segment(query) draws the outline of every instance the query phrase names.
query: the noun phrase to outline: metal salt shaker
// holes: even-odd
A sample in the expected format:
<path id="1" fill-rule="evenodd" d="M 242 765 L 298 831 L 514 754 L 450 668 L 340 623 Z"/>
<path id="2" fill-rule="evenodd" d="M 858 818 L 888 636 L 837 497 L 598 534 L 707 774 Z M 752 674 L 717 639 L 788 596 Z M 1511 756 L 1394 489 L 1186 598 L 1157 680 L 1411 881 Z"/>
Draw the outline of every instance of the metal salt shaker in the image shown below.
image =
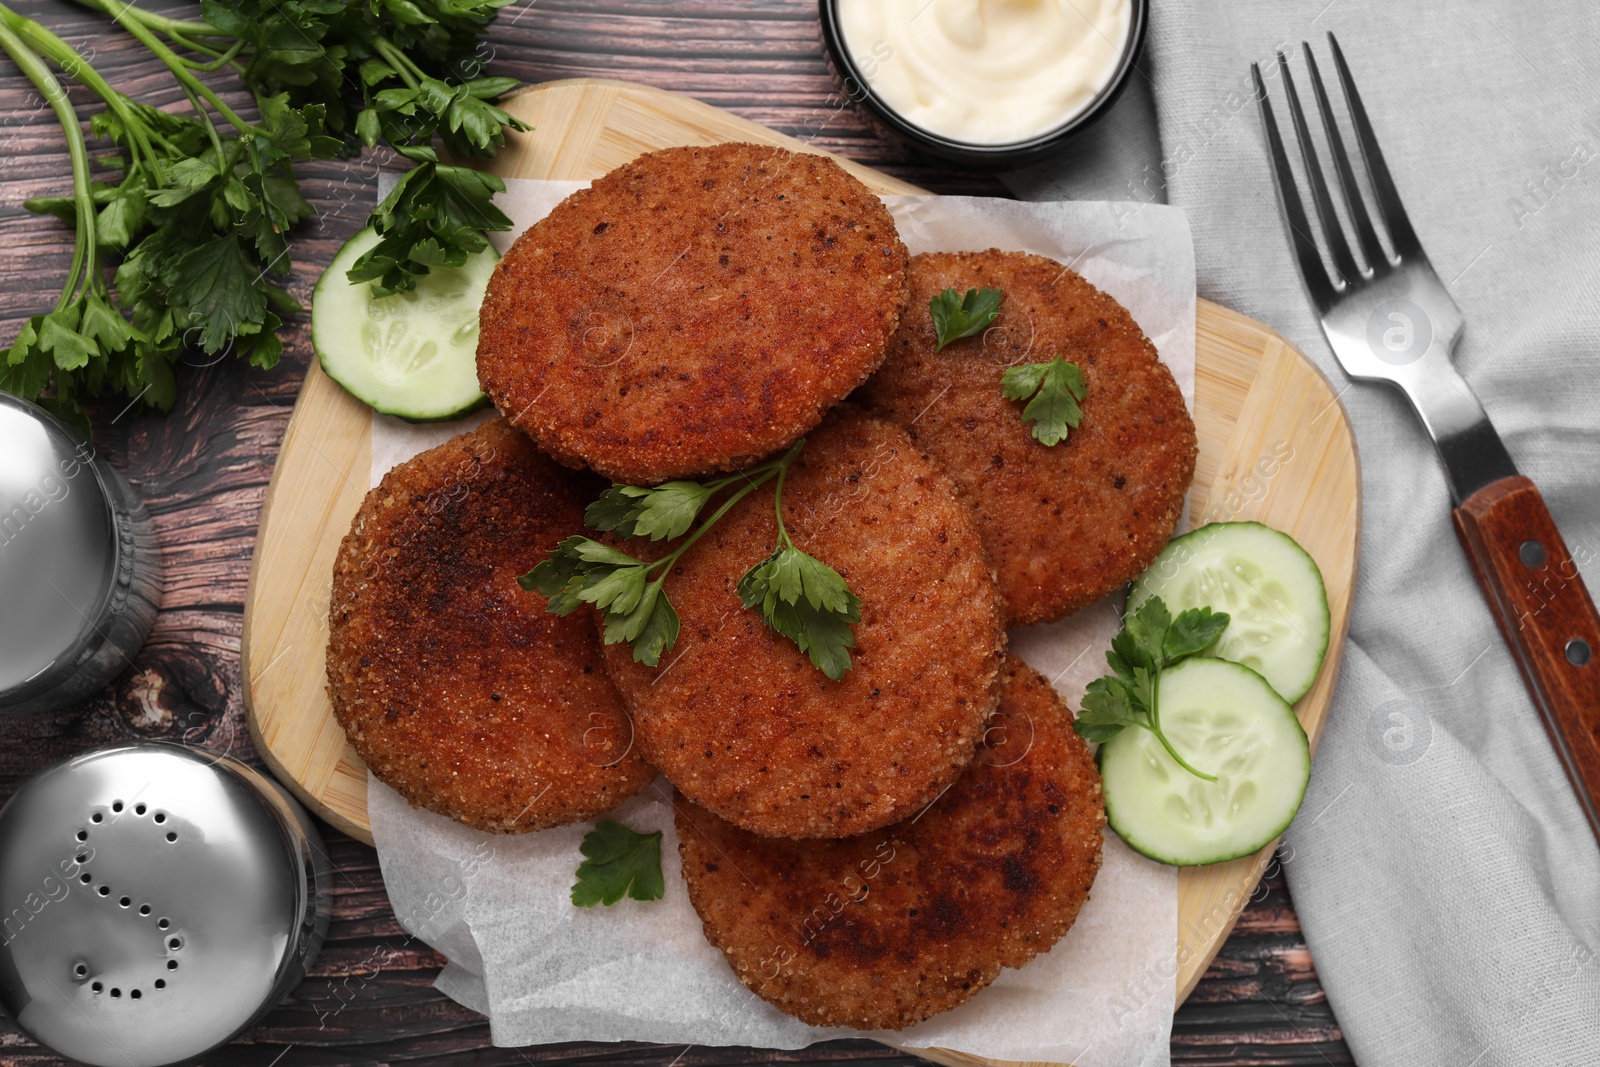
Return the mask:
<path id="1" fill-rule="evenodd" d="M 81 704 L 129 666 L 154 623 L 161 595 L 161 569 L 153 524 L 131 487 L 85 440 L 37 406 L 0 391 L 0 712 L 46 712 Z"/>
<path id="2" fill-rule="evenodd" d="M 110 745 L 67 760 L 27 782 L 0 812 L 0 1006 L 35 1040 L 76 1061 L 108 1067 L 152 1067 L 189 1060 L 223 1044 L 250 1027 L 303 978 L 327 932 L 331 871 L 320 836 L 303 809 L 271 781 L 235 759 L 163 741 Z"/>

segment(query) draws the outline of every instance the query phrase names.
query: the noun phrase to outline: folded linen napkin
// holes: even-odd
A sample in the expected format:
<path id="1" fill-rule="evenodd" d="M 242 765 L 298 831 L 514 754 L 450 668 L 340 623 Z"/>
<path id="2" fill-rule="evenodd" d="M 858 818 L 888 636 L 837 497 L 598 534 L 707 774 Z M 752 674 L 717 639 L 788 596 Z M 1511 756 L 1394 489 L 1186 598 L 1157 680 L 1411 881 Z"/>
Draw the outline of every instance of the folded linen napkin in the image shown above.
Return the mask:
<path id="1" fill-rule="evenodd" d="M 1364 464 L 1361 572 L 1343 674 L 1303 808 L 1282 852 L 1287 879 L 1323 985 L 1357 1060 L 1366 1067 L 1468 1067 L 1600 1064 L 1600 853 L 1455 540 L 1445 484 L 1425 432 L 1399 395 L 1378 384 L 1353 384 L 1343 394 Z M 1346 386 L 1301 288 L 1274 196 L 1248 65 L 1259 60 L 1280 119 L 1286 117 L 1282 83 L 1270 61 L 1276 48 L 1293 49 L 1290 71 L 1309 95 L 1300 41 L 1310 41 L 1328 74 L 1326 31 L 1337 33 L 1417 233 L 1468 320 L 1455 362 L 1483 401 L 1520 469 L 1539 485 L 1591 590 L 1600 585 L 1600 230 L 1600 16 L 1579 0 L 1419 5 L 1366 0 L 1205 0 L 1155 5 L 1144 70 L 1153 84 L 1162 155 L 1091 183 L 1086 195 L 1165 201 L 1187 209 L 1195 235 L 1199 294 L 1272 324 Z M 1026 198 L 1086 194 L 1082 169 L 1068 162 L 1009 176 Z M 1140 103 L 1118 102 L 1124 122 Z"/>

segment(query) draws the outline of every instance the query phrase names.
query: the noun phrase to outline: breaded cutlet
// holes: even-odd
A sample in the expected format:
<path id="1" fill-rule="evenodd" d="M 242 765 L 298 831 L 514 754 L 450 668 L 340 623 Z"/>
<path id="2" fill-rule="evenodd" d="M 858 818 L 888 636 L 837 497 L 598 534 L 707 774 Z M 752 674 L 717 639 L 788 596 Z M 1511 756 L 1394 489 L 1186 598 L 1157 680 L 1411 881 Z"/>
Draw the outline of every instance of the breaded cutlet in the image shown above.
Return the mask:
<path id="1" fill-rule="evenodd" d="M 784 522 L 795 546 L 837 570 L 862 602 L 850 668 L 837 683 L 818 670 L 790 639 L 768 629 L 758 609 L 743 609 L 736 586 L 742 573 L 771 554 L 777 535 L 772 493 L 764 487 L 746 497 L 677 561 L 664 586 L 682 621 L 677 644 L 654 668 L 635 662 L 626 644 L 606 646 L 605 663 L 634 718 L 641 751 L 685 796 L 731 822 L 760 834 L 789 837 L 844 837 L 899 821 L 930 801 L 969 765 L 998 696 L 1004 639 L 993 578 L 969 513 L 955 498 L 950 482 L 899 428 L 844 405 L 811 435 L 787 476 L 783 496 Z"/>
<path id="2" fill-rule="evenodd" d="M 1008 626 L 1055 620 L 1106 596 L 1142 572 L 1163 549 L 1177 525 L 1196 462 L 1195 428 L 1170 369 L 1124 307 L 1062 264 L 1030 253 L 993 251 L 919 254 L 912 259 L 912 299 L 882 368 L 854 397 L 871 411 L 900 425 L 947 471 L 970 506 L 997 574 Z M 1081 423 L 1064 442 L 1048 447 L 1035 440 L 1021 413 L 1026 403 L 1002 396 L 1000 378 L 1011 365 L 1052 361 L 1058 354 L 1081 368 L 1087 388 Z M 945 289 L 995 288 L 1005 292 L 998 319 L 981 335 L 952 342 L 939 352 L 928 301 Z"/>
<path id="3" fill-rule="evenodd" d="M 418 805 L 489 832 L 524 832 L 578 821 L 608 810 L 645 786 L 655 775 L 634 747 L 631 722 L 603 668 L 594 620 L 587 612 L 560 618 L 545 611 L 546 597 L 520 588 L 516 581 L 564 537 L 581 530 L 584 504 L 599 489 L 594 479 L 556 464 L 501 418 L 396 465 L 365 498 L 336 558 L 329 614 L 328 688 L 334 711 L 350 742 L 378 778 Z"/>
<path id="4" fill-rule="evenodd" d="M 1064 937 L 1084 905 L 1101 862 L 1104 816 L 1100 777 L 1086 745 L 1072 728 L 1072 717 L 1045 679 L 1013 657 L 1007 657 L 1000 708 L 977 761 L 946 793 L 909 821 L 844 841 L 785 841 L 751 835 L 693 805 L 679 803 L 677 823 L 684 877 L 707 938 L 720 948 L 742 983 L 781 1010 L 812 1025 L 899 1030 L 959 1005 L 993 981 L 1004 967 L 1020 967 Z"/>
<path id="5" fill-rule="evenodd" d="M 495 269 L 482 306 L 477 360 L 481 385 L 502 412 L 560 462 L 590 468 L 619 482 L 641 484 L 743 467 L 801 437 L 880 364 L 907 300 L 907 254 L 885 205 L 864 185 L 827 157 L 756 144 L 732 143 L 648 152 L 575 193 L 521 235 Z"/>

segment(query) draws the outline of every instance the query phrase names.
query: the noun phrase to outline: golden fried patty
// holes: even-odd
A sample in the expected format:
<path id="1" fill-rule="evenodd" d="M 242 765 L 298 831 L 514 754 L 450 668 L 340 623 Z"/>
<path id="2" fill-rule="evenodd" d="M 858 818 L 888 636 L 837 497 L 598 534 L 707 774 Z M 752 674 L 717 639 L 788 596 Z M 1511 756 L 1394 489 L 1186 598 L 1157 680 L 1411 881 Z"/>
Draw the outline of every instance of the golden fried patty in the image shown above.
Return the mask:
<path id="1" fill-rule="evenodd" d="M 742 609 L 736 587 L 741 575 L 772 552 L 777 535 L 770 484 L 751 493 L 679 560 L 664 586 L 681 619 L 681 636 L 656 669 L 634 662 L 625 645 L 606 646 L 605 663 L 634 717 L 640 748 L 685 796 L 732 822 L 760 834 L 788 837 L 843 837 L 890 824 L 924 806 L 968 766 L 997 699 L 1004 638 L 993 578 L 968 511 L 956 501 L 949 481 L 900 429 L 846 405 L 812 435 L 788 476 L 783 495 L 785 525 L 796 546 L 837 570 L 862 602 L 850 669 L 838 683 L 829 679 L 788 639 L 767 628 L 758 609 Z"/>
<path id="2" fill-rule="evenodd" d="M 746 465 L 803 435 L 880 364 L 907 298 L 907 253 L 883 204 L 864 185 L 827 158 L 761 145 L 735 143 L 649 152 L 575 193 L 522 235 L 496 267 L 482 307 L 478 354 L 479 382 L 502 411 L 562 463 L 587 466 L 618 481 L 641 484 Z"/>
<path id="3" fill-rule="evenodd" d="M 1065 266 L 1037 255 L 992 250 L 979 253 L 919 254 L 912 259 L 912 300 L 883 367 L 858 394 L 858 401 L 902 426 L 945 468 L 970 504 L 997 574 L 1008 625 L 1055 620 L 1101 598 L 1142 572 L 1169 541 L 1195 468 L 1195 429 L 1172 375 L 1126 309 Z M 1003 398 L 999 382 L 1007 366 L 1052 360 L 1057 354 L 1081 367 L 1087 386 L 1082 423 L 1065 442 L 1049 448 L 1034 440 L 1020 414 L 1026 403 Z M 944 289 L 997 288 L 1005 291 L 999 317 L 984 334 L 954 342 L 938 353 L 928 302 Z"/>
<path id="4" fill-rule="evenodd" d="M 747 834 L 697 807 L 679 806 L 677 821 L 683 872 L 707 938 L 721 949 L 741 981 L 763 999 L 809 1024 L 898 1030 L 950 1009 L 995 980 L 1002 967 L 1019 967 L 1054 945 L 1075 922 L 1100 865 L 1104 815 L 1099 776 L 1085 744 L 1072 730 L 1070 714 L 1042 676 L 1008 656 L 1001 702 L 976 763 L 941 797 L 916 819 L 845 841 L 783 841 Z"/>
<path id="5" fill-rule="evenodd" d="M 562 538 L 581 529 L 584 502 L 596 490 L 589 478 L 555 465 L 504 420 L 497 419 L 398 465 L 367 495 L 335 560 L 327 667 L 332 707 L 350 742 L 377 776 L 412 802 L 486 831 L 520 832 L 569 823 L 606 811 L 647 784 L 654 774 L 633 749 L 631 723 L 601 665 L 598 637 L 590 614 L 557 617 L 545 611 L 545 597 L 521 590 L 515 581 Z"/>

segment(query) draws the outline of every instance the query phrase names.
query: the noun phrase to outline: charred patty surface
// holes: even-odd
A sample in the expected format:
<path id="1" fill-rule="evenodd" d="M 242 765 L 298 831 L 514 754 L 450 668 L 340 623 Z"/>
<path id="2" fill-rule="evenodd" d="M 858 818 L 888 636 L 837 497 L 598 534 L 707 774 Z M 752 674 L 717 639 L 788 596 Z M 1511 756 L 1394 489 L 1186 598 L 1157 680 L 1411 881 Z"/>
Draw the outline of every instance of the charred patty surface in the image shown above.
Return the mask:
<path id="1" fill-rule="evenodd" d="M 545 611 L 545 597 L 520 589 L 515 580 L 564 537 L 581 529 L 584 504 L 598 489 L 591 479 L 553 462 L 501 418 L 399 464 L 367 495 L 335 560 L 326 669 L 333 709 L 350 742 L 378 777 L 411 802 L 489 832 L 521 832 L 579 821 L 608 810 L 649 783 L 654 774 L 634 749 L 631 722 L 601 664 L 599 640 L 590 614 L 557 617 Z"/>
<path id="2" fill-rule="evenodd" d="M 744 985 L 783 1011 L 813 1025 L 903 1029 L 962 1003 L 992 981 L 1003 967 L 1019 967 L 1054 945 L 1076 921 L 1100 865 L 1104 816 L 1099 775 L 1085 744 L 1072 729 L 1070 714 L 1044 679 L 1014 658 L 1007 659 L 1000 707 L 975 764 L 918 818 L 846 841 L 783 841 L 750 834 L 693 805 L 679 805 L 677 824 L 684 877 L 708 939 L 720 948 Z"/>

